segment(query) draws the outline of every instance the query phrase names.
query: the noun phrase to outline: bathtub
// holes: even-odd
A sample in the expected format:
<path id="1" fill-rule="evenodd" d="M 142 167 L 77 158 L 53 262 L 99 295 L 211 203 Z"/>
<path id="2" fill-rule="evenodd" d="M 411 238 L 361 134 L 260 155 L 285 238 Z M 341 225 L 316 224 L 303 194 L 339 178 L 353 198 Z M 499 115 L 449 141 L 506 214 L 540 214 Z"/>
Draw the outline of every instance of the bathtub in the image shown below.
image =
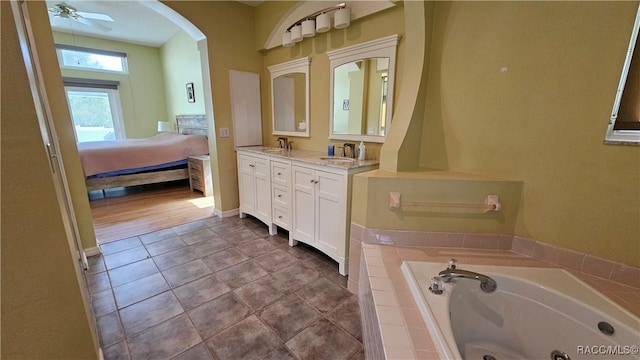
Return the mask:
<path id="1" fill-rule="evenodd" d="M 436 348 L 442 359 L 477 359 L 481 360 L 524 359 L 530 360 L 597 359 L 639 359 L 638 350 L 640 343 L 640 319 L 607 298 L 571 274 L 561 269 L 500 266 L 487 266 L 458 264 L 458 268 L 488 275 L 497 282 L 497 290 L 491 293 L 483 292 L 478 280 L 457 278 L 445 284 L 443 294 L 437 295 L 429 291 L 430 279 L 446 268 L 446 263 L 404 262 L 401 267 Z"/>

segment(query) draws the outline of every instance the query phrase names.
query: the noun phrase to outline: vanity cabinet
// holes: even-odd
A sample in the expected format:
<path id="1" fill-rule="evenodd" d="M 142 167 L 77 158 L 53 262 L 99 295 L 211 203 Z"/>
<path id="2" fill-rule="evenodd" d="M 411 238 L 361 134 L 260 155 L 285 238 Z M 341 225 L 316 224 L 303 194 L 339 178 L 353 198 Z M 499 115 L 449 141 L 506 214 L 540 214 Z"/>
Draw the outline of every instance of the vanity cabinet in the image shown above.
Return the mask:
<path id="1" fill-rule="evenodd" d="M 241 219 L 247 214 L 255 217 L 269 226 L 269 232 L 272 236 L 276 232 L 272 223 L 271 185 L 270 170 L 270 161 L 268 157 L 255 156 L 251 155 L 242 154 L 238 156 L 238 166 L 239 196 L 240 204 L 239 211 Z"/>
<path id="2" fill-rule="evenodd" d="M 338 261 L 341 267 L 346 257 L 346 222 L 348 217 L 347 208 L 347 175 L 338 170 L 334 172 L 293 164 L 292 169 L 293 197 L 293 240 L 301 241 L 318 249 Z M 339 271 L 344 274 L 344 268 Z"/>
<path id="3" fill-rule="evenodd" d="M 274 224 L 286 230 L 291 231 L 291 166 L 290 162 L 284 162 L 273 160 L 271 160 L 271 182 L 272 219 Z"/>
<path id="4" fill-rule="evenodd" d="M 353 174 L 378 168 L 378 161 L 371 160 L 331 163 L 323 153 L 300 150 L 284 151 L 272 148 L 255 147 L 251 148 L 238 149 L 238 174 L 240 202 L 239 211 L 241 217 L 251 215 L 268 225 L 270 235 L 276 235 L 278 227 L 289 232 L 289 245 L 294 246 L 300 241 L 316 248 L 338 262 L 340 275 L 348 275 L 349 239 L 351 204 L 351 186 Z"/>

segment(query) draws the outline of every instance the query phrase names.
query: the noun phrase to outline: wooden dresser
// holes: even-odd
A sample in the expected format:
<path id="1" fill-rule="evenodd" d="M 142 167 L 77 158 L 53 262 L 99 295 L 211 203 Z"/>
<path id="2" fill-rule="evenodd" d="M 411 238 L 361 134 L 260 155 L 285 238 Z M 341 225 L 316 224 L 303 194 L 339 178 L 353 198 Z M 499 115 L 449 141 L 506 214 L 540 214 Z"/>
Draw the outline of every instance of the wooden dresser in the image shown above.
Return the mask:
<path id="1" fill-rule="evenodd" d="M 197 190 L 203 193 L 204 196 L 213 196 L 213 191 L 211 174 L 210 159 L 209 155 L 197 155 L 195 156 L 189 156 L 188 160 L 189 182 L 191 191 Z"/>

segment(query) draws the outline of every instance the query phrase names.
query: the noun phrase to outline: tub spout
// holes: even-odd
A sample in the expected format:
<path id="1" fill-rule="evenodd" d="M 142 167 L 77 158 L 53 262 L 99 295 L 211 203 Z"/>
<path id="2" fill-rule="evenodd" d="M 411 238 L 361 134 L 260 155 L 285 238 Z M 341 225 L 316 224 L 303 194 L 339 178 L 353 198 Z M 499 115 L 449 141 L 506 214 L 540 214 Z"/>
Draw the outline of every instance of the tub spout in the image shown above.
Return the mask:
<path id="1" fill-rule="evenodd" d="M 448 283 L 454 278 L 462 278 L 475 279 L 480 281 L 480 287 L 482 291 L 487 292 L 492 292 L 496 290 L 497 286 L 496 282 L 488 276 L 478 273 L 470 271 L 460 269 L 453 267 L 455 268 L 449 268 L 440 272 L 439 275 L 444 283 Z"/>

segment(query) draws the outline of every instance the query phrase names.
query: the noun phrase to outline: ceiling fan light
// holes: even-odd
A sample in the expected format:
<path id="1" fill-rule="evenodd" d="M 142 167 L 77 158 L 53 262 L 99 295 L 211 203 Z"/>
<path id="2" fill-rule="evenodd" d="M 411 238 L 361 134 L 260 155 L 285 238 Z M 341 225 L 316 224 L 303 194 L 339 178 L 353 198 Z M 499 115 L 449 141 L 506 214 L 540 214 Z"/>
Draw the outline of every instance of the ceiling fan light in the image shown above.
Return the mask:
<path id="1" fill-rule="evenodd" d="M 286 31 L 283 35 L 282 42 L 282 46 L 285 47 L 290 47 L 294 45 L 293 41 L 291 39 L 291 33 L 288 31 Z"/>
<path id="2" fill-rule="evenodd" d="M 299 25 L 295 25 L 290 31 L 291 35 L 291 40 L 294 42 L 298 42 L 302 41 L 301 25 L 297 24 Z"/>
<path id="3" fill-rule="evenodd" d="M 350 24 L 350 9 L 345 7 L 345 8 L 336 11 L 334 15 L 334 26 L 336 29 L 340 29 L 348 27 Z"/>
<path id="4" fill-rule="evenodd" d="M 324 13 L 319 15 L 316 17 L 316 32 L 321 33 L 328 32 L 331 28 L 331 19 L 329 14 L 328 13 Z"/>
<path id="5" fill-rule="evenodd" d="M 311 19 L 308 19 L 302 22 L 302 28 L 301 32 L 303 37 L 307 38 L 308 37 L 313 37 L 315 34 L 316 28 L 315 21 Z"/>

